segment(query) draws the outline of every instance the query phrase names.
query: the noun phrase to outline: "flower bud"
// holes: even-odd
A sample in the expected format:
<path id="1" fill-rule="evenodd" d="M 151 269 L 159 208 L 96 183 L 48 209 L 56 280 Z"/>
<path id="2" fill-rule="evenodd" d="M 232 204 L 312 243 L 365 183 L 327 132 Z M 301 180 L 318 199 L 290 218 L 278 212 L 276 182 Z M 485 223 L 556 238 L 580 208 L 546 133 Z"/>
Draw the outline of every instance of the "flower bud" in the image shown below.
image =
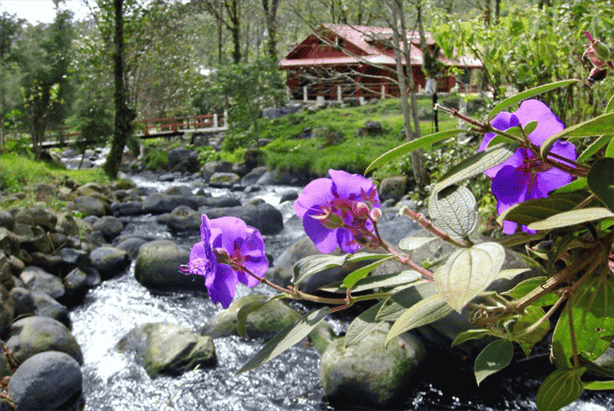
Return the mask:
<path id="1" fill-rule="evenodd" d="M 370 214 L 370 218 L 375 222 L 377 222 L 382 215 L 382 213 L 381 209 L 377 208 L 375 208 L 371 210 Z"/>
<path id="2" fill-rule="evenodd" d="M 231 261 L 229 253 L 224 249 L 222 248 L 215 248 L 213 251 L 217 259 L 218 263 L 227 264 L 229 264 Z"/>
<path id="3" fill-rule="evenodd" d="M 362 202 L 358 202 L 353 205 L 353 213 L 357 218 L 364 219 L 369 215 L 369 207 L 366 203 Z"/>
<path id="4" fill-rule="evenodd" d="M 332 230 L 332 229 L 341 228 L 345 227 L 345 224 L 341 217 L 336 214 L 332 213 L 327 213 L 329 214 L 325 214 L 317 216 L 311 216 L 315 219 L 319 221 L 325 227 Z"/>
<path id="5" fill-rule="evenodd" d="M 610 52 L 608 47 L 602 42 L 598 40 L 594 41 L 592 45 L 594 50 L 595 55 L 602 61 L 606 61 L 610 59 Z"/>

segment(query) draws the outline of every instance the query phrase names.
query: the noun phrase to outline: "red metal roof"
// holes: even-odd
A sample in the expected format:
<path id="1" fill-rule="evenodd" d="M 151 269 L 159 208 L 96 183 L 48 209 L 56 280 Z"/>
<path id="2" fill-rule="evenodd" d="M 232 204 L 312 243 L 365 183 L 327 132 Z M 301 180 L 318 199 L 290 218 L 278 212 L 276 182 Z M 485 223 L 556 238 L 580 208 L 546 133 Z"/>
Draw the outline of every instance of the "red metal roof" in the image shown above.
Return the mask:
<path id="1" fill-rule="evenodd" d="M 279 64 L 280 68 L 287 68 L 304 66 L 341 65 L 350 65 L 364 63 L 391 65 L 395 64 L 394 54 L 391 48 L 385 49 L 384 44 L 392 41 L 392 29 L 388 28 L 365 26 L 355 26 L 335 24 L 322 24 L 316 31 L 291 50 Z M 423 65 L 423 54 L 420 48 L 420 41 L 418 31 L 407 31 L 407 39 L 410 43 L 411 65 Z M 464 56 L 458 61 L 448 60 L 442 53 L 439 58 L 443 64 L 469 68 L 483 68 L 482 64 L 478 60 Z M 425 34 L 428 46 L 436 43 L 430 33 L 426 32 Z M 335 48 L 334 38 L 342 39 L 342 44 Z M 327 37 L 328 42 L 321 39 Z"/>

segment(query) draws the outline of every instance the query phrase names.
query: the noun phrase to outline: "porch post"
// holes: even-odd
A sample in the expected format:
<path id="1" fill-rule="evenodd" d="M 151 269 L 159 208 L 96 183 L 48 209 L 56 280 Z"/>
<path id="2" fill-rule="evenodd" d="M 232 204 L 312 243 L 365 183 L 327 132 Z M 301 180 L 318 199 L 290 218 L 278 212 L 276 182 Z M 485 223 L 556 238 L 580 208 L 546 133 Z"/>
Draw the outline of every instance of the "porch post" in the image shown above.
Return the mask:
<path id="1" fill-rule="evenodd" d="M 218 117 L 217 113 L 214 113 L 213 117 L 214 125 L 214 129 L 217 129 L 218 127 Z"/>
<path id="2" fill-rule="evenodd" d="M 308 91 L 306 86 L 304 86 L 303 89 L 303 101 L 306 102 L 308 101 Z"/>
<path id="3" fill-rule="evenodd" d="M 338 102 L 342 102 L 341 89 L 341 85 L 337 85 L 337 100 Z"/>
<path id="4" fill-rule="evenodd" d="M 381 87 L 381 95 L 380 99 L 383 100 L 385 99 L 385 94 L 386 96 L 385 89 L 386 89 L 385 84 L 382 84 Z"/>

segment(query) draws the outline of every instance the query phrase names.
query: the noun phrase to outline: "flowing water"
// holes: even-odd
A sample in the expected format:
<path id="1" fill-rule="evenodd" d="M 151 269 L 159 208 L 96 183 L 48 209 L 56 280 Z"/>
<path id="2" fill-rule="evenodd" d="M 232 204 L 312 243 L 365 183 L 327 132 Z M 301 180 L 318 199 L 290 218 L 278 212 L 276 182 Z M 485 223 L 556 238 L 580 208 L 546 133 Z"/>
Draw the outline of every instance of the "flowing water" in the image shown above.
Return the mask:
<path id="1" fill-rule="evenodd" d="M 244 341 L 237 337 L 215 339 L 218 364 L 215 368 L 194 370 L 177 377 L 160 376 L 152 380 L 131 355 L 118 353 L 114 348 L 120 338 L 134 328 L 148 322 L 170 322 L 198 331 L 206 321 L 220 311 L 206 296 L 189 292 L 155 293 L 141 286 L 134 278 L 134 261 L 129 270 L 90 291 L 83 304 L 73 309 L 70 315 L 74 334 L 84 353 L 84 392 L 87 411 L 153 410 L 276 410 L 336 410 L 324 400 L 318 376 L 320 354 L 316 350 L 299 344 L 261 367 L 240 375 L 234 373 L 264 345 L 261 341 Z M 493 383 L 484 382 L 478 392 L 471 373 L 472 365 L 452 356 L 430 351 L 429 368 L 422 371 L 408 389 L 402 409 L 431 410 L 447 409 L 462 410 L 535 410 L 533 399 L 539 382 L 522 376 L 510 376 Z M 244 202 L 256 196 L 280 208 L 286 226 L 281 234 L 265 237 L 267 252 L 276 258 L 296 239 L 304 233 L 300 221 L 293 217 L 291 201 L 279 205 L 280 195 L 289 187 L 267 187 L 265 191 L 241 198 Z M 174 237 L 151 216 L 139 216 L 126 226 L 125 232 L 136 233 L 170 239 L 189 247 L 198 240 L 199 233 Z M 565 411 L 602 411 L 614 409 L 614 401 L 604 396 L 577 402 Z M 162 191 L 172 185 L 189 185 L 189 182 L 165 184 L 135 179 L 138 185 Z M 269 290 L 261 285 L 251 289 L 238 285 L 237 298 L 255 292 L 270 294 Z M 332 319 L 331 324 L 338 333 L 343 332 L 348 323 L 342 319 Z M 214 190 L 213 195 L 225 194 L 225 190 Z"/>

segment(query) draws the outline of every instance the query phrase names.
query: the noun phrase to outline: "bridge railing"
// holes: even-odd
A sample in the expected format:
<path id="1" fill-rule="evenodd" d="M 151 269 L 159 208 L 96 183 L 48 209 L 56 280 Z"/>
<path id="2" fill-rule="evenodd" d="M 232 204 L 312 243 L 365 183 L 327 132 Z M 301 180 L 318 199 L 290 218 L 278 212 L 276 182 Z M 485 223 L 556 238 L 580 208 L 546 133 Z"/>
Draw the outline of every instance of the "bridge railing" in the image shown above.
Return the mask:
<path id="1" fill-rule="evenodd" d="M 144 136 L 149 136 L 152 134 L 163 132 L 171 132 L 178 133 L 187 130 L 201 130 L 205 129 L 222 130 L 227 130 L 227 115 L 225 111 L 223 115 L 214 114 L 210 115 L 203 115 L 185 116 L 161 118 L 142 120 L 136 122 L 141 130 Z"/>

